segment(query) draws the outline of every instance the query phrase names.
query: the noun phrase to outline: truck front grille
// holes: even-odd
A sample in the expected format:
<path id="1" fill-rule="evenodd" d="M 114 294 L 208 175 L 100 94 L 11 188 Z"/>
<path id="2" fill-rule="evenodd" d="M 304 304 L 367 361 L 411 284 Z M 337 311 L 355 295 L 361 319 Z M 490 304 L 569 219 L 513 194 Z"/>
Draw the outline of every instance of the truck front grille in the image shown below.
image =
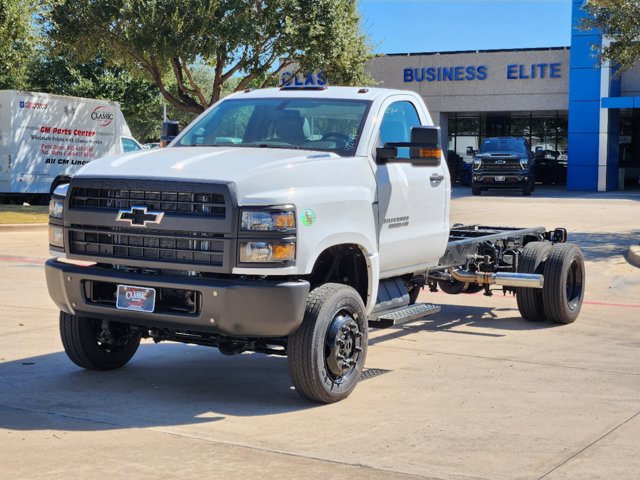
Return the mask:
<path id="1" fill-rule="evenodd" d="M 90 208 L 114 210 L 128 209 L 134 206 L 144 205 L 150 209 L 162 211 L 166 213 L 175 213 L 224 216 L 226 211 L 224 195 L 217 193 L 184 192 L 135 189 L 77 187 L 72 189 L 70 208 Z"/>
<path id="2" fill-rule="evenodd" d="M 218 273 L 231 273 L 235 263 L 236 218 L 232 190 L 225 184 L 215 183 L 141 179 L 75 177 L 71 183 L 64 216 L 68 254 L 77 259 L 144 268 L 169 269 Z M 145 208 L 156 215 L 157 222 L 124 221 L 122 215 L 133 211 L 135 207 Z"/>
<path id="3" fill-rule="evenodd" d="M 511 162 L 499 163 L 501 164 L 490 162 L 492 163 L 486 162 L 482 166 L 485 171 L 494 172 L 514 172 L 521 171 L 521 167 L 519 162 Z"/>
<path id="4" fill-rule="evenodd" d="M 96 257 L 103 257 L 126 258 L 159 262 L 198 264 L 213 266 L 223 266 L 224 243 L 219 235 L 203 233 L 173 231 L 171 232 L 145 229 L 117 228 L 112 229 L 89 226 L 71 226 L 69 229 L 70 253 L 75 254 Z"/>

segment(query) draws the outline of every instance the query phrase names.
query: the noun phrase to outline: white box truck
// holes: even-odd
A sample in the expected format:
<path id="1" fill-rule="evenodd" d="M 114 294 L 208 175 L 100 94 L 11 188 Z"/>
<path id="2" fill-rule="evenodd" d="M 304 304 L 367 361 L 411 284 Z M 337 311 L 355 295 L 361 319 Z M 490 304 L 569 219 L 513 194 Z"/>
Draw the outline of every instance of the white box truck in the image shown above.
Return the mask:
<path id="1" fill-rule="evenodd" d="M 0 93 L 0 196 L 4 199 L 21 199 L 50 194 L 59 183 L 68 181 L 81 166 L 93 160 L 106 156 L 124 153 L 142 148 L 132 135 L 117 102 L 3 89 Z"/>

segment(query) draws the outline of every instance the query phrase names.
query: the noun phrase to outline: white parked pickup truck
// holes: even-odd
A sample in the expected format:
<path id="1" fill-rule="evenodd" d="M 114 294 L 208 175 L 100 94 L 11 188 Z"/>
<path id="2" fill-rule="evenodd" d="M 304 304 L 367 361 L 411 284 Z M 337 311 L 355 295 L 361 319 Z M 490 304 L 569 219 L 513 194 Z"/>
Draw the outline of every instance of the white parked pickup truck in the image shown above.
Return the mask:
<path id="1" fill-rule="evenodd" d="M 520 311 L 526 320 L 571 323 L 577 318 L 584 297 L 585 273 L 581 249 L 566 242 L 566 229 L 501 228 L 478 225 L 449 227 L 450 179 L 441 151 L 440 134 L 421 98 L 412 92 L 348 87 L 287 87 L 237 93 L 213 105 L 163 149 L 92 161 L 55 192 L 50 205 L 50 250 L 55 257 L 46 263 L 46 276 L 50 295 L 60 309 L 60 332 L 67 355 L 82 368 L 104 370 L 122 367 L 133 357 L 142 337 L 211 346 L 228 355 L 251 351 L 287 356 L 293 385 L 303 397 L 328 404 L 350 395 L 364 370 L 369 328 L 385 328 L 438 312 L 439 306 L 416 302 L 422 287 L 457 294 L 485 291 L 489 296 L 492 284 L 516 295 Z"/>

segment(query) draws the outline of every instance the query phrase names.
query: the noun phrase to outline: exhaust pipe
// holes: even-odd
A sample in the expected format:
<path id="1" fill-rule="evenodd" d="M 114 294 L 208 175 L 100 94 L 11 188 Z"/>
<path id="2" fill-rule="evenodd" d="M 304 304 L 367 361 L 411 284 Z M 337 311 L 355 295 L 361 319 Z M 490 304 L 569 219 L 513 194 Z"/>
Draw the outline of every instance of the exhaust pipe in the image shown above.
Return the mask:
<path id="1" fill-rule="evenodd" d="M 497 285 L 511 287 L 531 288 L 542 289 L 544 284 L 544 280 L 543 275 L 539 274 L 509 273 L 501 272 L 497 273 L 481 272 L 473 272 L 454 270 L 450 273 L 454 279 L 464 283 L 476 283 L 482 285 Z"/>

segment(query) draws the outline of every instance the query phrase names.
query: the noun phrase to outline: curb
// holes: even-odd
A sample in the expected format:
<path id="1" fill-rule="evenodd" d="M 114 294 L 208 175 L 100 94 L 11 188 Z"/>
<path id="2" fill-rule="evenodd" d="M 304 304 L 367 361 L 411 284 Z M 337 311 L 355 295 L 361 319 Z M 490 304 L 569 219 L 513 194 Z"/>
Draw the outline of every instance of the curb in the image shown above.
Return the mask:
<path id="1" fill-rule="evenodd" d="M 45 231 L 48 227 L 48 223 L 30 223 L 26 224 L 0 224 L 0 232 L 17 232 L 40 231 Z"/>
<path id="2" fill-rule="evenodd" d="M 626 257 L 629 263 L 634 266 L 640 268 L 640 246 L 636 245 L 630 245 L 628 249 Z"/>

